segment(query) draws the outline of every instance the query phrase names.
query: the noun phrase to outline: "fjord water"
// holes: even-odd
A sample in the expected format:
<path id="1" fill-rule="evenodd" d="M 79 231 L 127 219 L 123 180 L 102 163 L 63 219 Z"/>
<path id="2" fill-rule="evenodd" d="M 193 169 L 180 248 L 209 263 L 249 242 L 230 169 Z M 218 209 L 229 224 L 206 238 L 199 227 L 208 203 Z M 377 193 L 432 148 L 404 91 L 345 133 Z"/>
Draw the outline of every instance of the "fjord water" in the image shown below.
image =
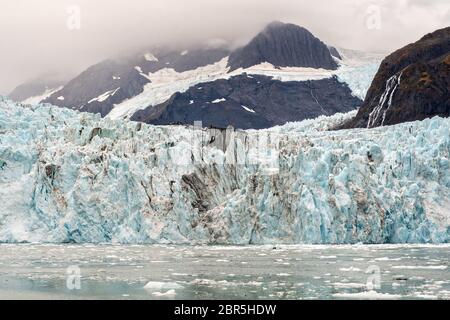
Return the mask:
<path id="1" fill-rule="evenodd" d="M 2 244 L 0 248 L 0 299 L 450 299 L 449 245 L 400 245 L 282 246 L 244 246 L 238 247 L 198 246 L 84 245 L 67 245 Z"/>

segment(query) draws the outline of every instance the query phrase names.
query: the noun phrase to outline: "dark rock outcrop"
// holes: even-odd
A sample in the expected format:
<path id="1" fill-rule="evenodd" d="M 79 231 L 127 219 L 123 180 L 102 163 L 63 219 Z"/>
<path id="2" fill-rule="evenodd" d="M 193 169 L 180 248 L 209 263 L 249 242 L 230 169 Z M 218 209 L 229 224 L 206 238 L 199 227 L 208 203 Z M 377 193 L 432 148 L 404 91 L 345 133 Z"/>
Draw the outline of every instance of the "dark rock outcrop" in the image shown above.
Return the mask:
<path id="1" fill-rule="evenodd" d="M 386 125 L 391 125 L 411 121 L 421 120 L 435 116 L 450 117 L 450 26 L 427 35 L 415 43 L 409 45 L 391 54 L 383 61 L 377 74 L 369 90 L 366 98 L 356 117 L 344 125 L 343 128 L 367 127 L 371 128 Z"/>
<path id="2" fill-rule="evenodd" d="M 259 129 L 284 124 L 291 121 L 298 121 L 317 117 L 321 115 L 331 115 L 338 112 L 347 112 L 355 109 L 361 105 L 362 101 L 352 95 L 350 90 L 346 84 L 341 83 L 335 78 L 312 81 L 294 82 L 282 82 L 269 77 L 244 74 L 226 79 L 196 85 L 184 93 L 176 93 L 165 103 L 139 111 L 130 120 L 134 120 L 159 125 L 173 124 L 177 123 L 192 124 L 196 121 L 202 121 L 204 127 L 225 128 L 229 125 L 241 129 Z"/>
<path id="3" fill-rule="evenodd" d="M 241 68 L 247 68 L 265 62 L 270 63 L 278 67 L 302 67 L 321 68 L 335 70 L 338 66 L 332 57 L 330 51 L 326 45 L 307 30 L 294 24 L 287 24 L 279 22 L 274 22 L 270 24 L 247 45 L 235 51 L 230 55 L 229 64 L 231 71 Z"/>

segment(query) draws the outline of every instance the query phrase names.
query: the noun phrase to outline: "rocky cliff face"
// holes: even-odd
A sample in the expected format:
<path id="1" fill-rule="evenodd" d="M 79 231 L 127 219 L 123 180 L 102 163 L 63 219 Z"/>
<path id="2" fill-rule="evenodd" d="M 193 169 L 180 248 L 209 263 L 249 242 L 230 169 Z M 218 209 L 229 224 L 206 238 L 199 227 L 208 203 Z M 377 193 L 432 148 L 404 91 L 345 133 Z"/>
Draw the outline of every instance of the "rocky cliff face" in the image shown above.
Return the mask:
<path id="1" fill-rule="evenodd" d="M 278 67 L 308 67 L 312 68 L 337 69 L 338 65 L 333 59 L 329 49 L 326 45 L 307 30 L 294 24 L 286 24 L 279 22 L 274 22 L 270 24 L 247 45 L 237 50 L 230 55 L 229 64 L 231 71 L 241 68 L 245 68 L 265 62 L 272 64 Z"/>
<path id="2" fill-rule="evenodd" d="M 446 117 L 450 116 L 450 27 L 427 35 L 415 43 L 409 45 L 391 54 L 383 61 L 377 74 L 369 90 L 364 103 L 355 119 L 346 124 L 345 127 L 373 127 L 396 124 L 409 121 L 421 120 L 435 116 L 441 116 Z"/>

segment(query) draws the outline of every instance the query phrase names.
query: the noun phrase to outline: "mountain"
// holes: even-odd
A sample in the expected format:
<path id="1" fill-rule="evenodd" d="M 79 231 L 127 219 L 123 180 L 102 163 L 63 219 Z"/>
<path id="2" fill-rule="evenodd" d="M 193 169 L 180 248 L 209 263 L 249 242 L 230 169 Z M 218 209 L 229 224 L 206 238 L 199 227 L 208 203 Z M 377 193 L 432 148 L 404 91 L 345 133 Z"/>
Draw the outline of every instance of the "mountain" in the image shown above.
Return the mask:
<path id="1" fill-rule="evenodd" d="M 227 43 L 210 42 L 185 48 L 173 47 L 156 47 L 125 57 L 110 59 L 92 66 L 70 81 L 62 88 L 41 102 L 85 112 L 96 113 L 112 119 L 130 119 L 153 124 L 191 124 L 195 121 L 201 121 L 205 127 L 211 126 L 225 128 L 229 125 L 242 129 L 259 129 L 284 124 L 289 121 L 297 121 L 353 110 L 361 106 L 368 86 L 380 61 L 378 56 L 352 52 L 348 50 L 328 46 L 315 37 L 307 30 L 296 25 L 276 22 L 270 24 L 246 45 L 235 50 L 228 49 Z"/>
<path id="2" fill-rule="evenodd" d="M 306 244 L 405 243 L 448 243 L 450 239 L 450 170 L 449 153 L 450 119 L 438 118 L 367 130 L 358 129 L 334 131 L 328 130 L 356 113 L 340 114 L 262 130 L 202 129 L 186 126 L 152 126 L 125 120 L 103 119 L 97 115 L 46 105 L 31 106 L 18 104 L 0 98 L 0 242 L 106 243 L 215 244 L 235 245 L 252 244 Z"/>
<path id="3" fill-rule="evenodd" d="M 109 112 L 112 104 L 117 103 L 143 92 L 143 86 L 150 81 L 140 75 L 139 71 L 133 68 L 130 64 L 119 62 L 112 60 L 108 60 L 100 63 L 89 68 L 74 79 L 70 81 L 60 90 L 53 94 L 42 102 L 64 107 L 81 110 L 85 110 L 86 112 L 99 113 L 104 116 Z"/>
<path id="4" fill-rule="evenodd" d="M 265 62 L 269 63 L 277 67 L 298 67 L 321 68 L 334 70 L 338 68 L 338 64 L 334 60 L 327 46 L 306 29 L 293 24 L 287 24 L 277 21 L 270 24 L 247 45 L 235 51 L 230 55 L 229 62 L 229 66 L 231 71 L 241 68 L 245 69 Z"/>
<path id="5" fill-rule="evenodd" d="M 267 76 L 243 74 L 229 78 L 199 84 L 189 88 L 186 92 L 174 94 L 169 100 L 157 106 L 138 111 L 132 116 L 131 120 L 160 125 L 176 123 L 191 124 L 195 121 L 201 119 L 204 126 L 209 126 L 225 128 L 229 125 L 242 129 L 261 129 L 284 124 L 290 121 L 294 121 L 353 110 L 360 106 L 361 100 L 353 96 L 349 87 L 339 82 L 337 77 L 307 81 L 279 81 Z"/>
<path id="6" fill-rule="evenodd" d="M 360 106 L 381 60 L 380 56 L 348 50 L 340 49 L 340 60 L 338 70 L 332 70 L 296 67 L 276 67 L 266 62 L 248 68 L 231 71 L 227 66 L 228 60 L 224 59 L 213 65 L 204 68 L 183 73 L 178 73 L 165 70 L 149 75 L 151 83 L 147 84 L 143 93 L 116 106 L 107 117 L 115 119 L 126 118 L 151 124 L 190 124 L 200 119 L 204 126 L 225 128 L 229 125 L 242 129 L 261 129 L 284 124 L 290 121 L 297 121 L 353 110 Z"/>
<path id="7" fill-rule="evenodd" d="M 354 110 L 360 106 L 362 101 L 354 95 L 348 85 L 340 82 L 333 70 L 337 69 L 338 65 L 331 52 L 341 58 L 336 48 L 329 48 L 305 29 L 295 25 L 275 22 L 269 25 L 247 45 L 231 53 L 228 59 L 227 69 L 223 70 L 221 75 L 212 81 L 196 83 L 182 91 L 176 93 L 160 104 L 153 104 L 149 107 L 137 110 L 129 119 L 152 124 L 171 124 L 175 123 L 190 124 L 197 120 L 201 120 L 204 126 L 209 126 L 225 128 L 229 125 L 242 129 L 259 129 L 315 117 Z M 315 69 L 315 75 L 301 77 L 302 73 L 307 73 L 304 68 Z M 293 79 L 279 79 L 283 73 L 294 75 Z M 165 82 L 172 84 L 176 79 Z M 158 82 L 157 78 L 153 82 Z"/>
<path id="8" fill-rule="evenodd" d="M 358 127 L 376 127 L 386 125 L 391 125 L 410 121 L 421 120 L 435 116 L 450 117 L 450 27 L 428 34 L 413 44 L 408 45 L 385 58 L 381 64 L 380 68 L 373 81 L 366 98 L 356 117 L 343 126 L 347 128 Z"/>
<path id="9" fill-rule="evenodd" d="M 94 113 L 99 113 L 104 117 L 111 111 L 114 105 L 136 96 L 144 91 L 144 86 L 150 81 L 146 75 L 169 67 L 177 72 L 183 72 L 216 62 L 229 54 L 226 49 L 207 48 L 190 51 L 175 51 L 164 49 L 156 50 L 158 58 L 152 53 L 146 53 L 125 58 L 104 61 L 89 68 L 71 81 L 60 90 L 43 102 L 63 107 Z"/>
<path id="10" fill-rule="evenodd" d="M 31 104 L 35 104 L 39 103 L 49 97 L 54 93 L 62 89 L 66 81 L 60 77 L 50 76 L 46 76 L 44 77 L 40 77 L 29 81 L 16 87 L 8 96 L 12 99 L 16 101 Z"/>

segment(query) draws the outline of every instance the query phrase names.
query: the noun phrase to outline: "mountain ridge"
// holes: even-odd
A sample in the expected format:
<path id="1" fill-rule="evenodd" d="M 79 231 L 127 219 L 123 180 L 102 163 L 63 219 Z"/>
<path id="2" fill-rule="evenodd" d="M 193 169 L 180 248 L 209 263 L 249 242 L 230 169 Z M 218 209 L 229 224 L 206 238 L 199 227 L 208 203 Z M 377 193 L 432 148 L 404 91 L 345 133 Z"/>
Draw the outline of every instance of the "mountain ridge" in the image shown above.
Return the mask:
<path id="1" fill-rule="evenodd" d="M 372 68 L 365 69 L 345 58 L 336 48 L 327 46 L 306 29 L 289 23 L 274 22 L 270 24 L 246 45 L 233 51 L 228 50 L 224 44 L 182 49 L 174 47 L 158 47 L 119 59 L 108 59 L 90 67 L 41 102 L 86 112 L 99 113 L 102 117 L 144 119 L 152 123 L 176 123 L 195 118 L 206 125 L 223 126 L 234 125 L 240 128 L 265 128 L 269 126 L 283 124 L 291 119 L 297 121 L 334 113 L 349 111 L 361 106 L 366 86 L 358 84 L 357 92 L 353 92 L 354 82 L 351 73 L 373 73 Z M 253 103 L 248 103 L 248 98 L 237 92 L 232 99 L 215 104 L 216 108 L 210 106 L 216 95 L 224 89 L 224 82 L 236 84 L 240 83 L 234 79 L 243 79 L 251 86 L 250 90 L 240 87 L 230 89 L 247 92 Z M 210 88 L 211 96 L 202 96 L 199 100 L 183 98 L 194 88 L 201 90 L 203 84 Z M 157 109 L 165 120 L 152 118 L 158 113 Z M 235 64 L 242 57 L 245 64 Z M 175 100 L 171 98 L 176 92 L 180 93 Z M 273 98 L 266 93 L 273 89 Z M 229 123 L 224 123 L 223 119 L 229 119 Z M 248 81 L 257 77 L 258 81 Z M 189 108 L 191 115 L 185 113 Z M 365 83 L 365 77 L 359 77 Z M 292 89 L 296 85 L 298 92 Z M 184 106 L 179 101 L 186 101 Z M 278 113 L 280 118 L 274 119 Z"/>
<path id="2" fill-rule="evenodd" d="M 263 31 L 258 34 L 245 46 L 234 51 L 230 56 L 229 63 L 230 71 L 242 68 L 244 69 L 265 62 L 271 63 L 276 67 L 302 67 L 321 68 L 333 70 L 337 69 L 338 65 L 333 59 L 329 48 L 321 41 L 305 28 L 289 23 L 284 23 L 276 21 L 269 24 Z"/>

